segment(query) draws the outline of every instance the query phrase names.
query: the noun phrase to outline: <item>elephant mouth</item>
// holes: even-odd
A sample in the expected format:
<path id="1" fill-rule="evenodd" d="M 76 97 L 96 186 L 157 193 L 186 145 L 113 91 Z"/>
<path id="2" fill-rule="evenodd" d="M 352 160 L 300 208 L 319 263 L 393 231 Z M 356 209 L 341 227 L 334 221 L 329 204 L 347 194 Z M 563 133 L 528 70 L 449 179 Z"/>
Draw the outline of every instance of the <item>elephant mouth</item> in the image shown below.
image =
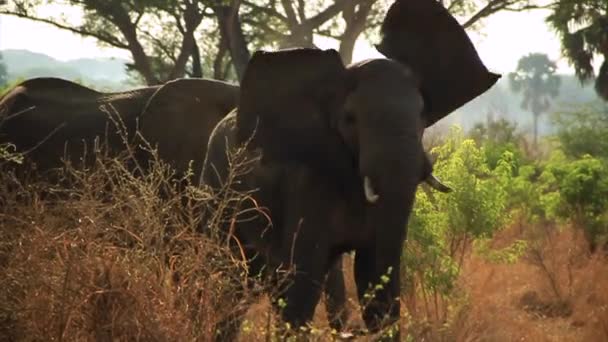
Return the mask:
<path id="1" fill-rule="evenodd" d="M 375 190 L 371 180 L 368 176 L 365 176 L 364 179 L 363 185 L 365 197 L 367 202 L 371 204 L 375 204 L 379 199 L 380 197 L 378 193 Z"/>

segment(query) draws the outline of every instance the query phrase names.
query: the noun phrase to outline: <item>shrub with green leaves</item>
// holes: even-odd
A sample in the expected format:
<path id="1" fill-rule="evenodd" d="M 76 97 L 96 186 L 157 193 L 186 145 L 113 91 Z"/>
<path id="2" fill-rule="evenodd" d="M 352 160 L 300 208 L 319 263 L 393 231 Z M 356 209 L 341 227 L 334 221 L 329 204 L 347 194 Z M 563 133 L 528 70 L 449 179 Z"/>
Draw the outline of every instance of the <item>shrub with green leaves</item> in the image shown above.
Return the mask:
<path id="1" fill-rule="evenodd" d="M 563 111 L 554 113 L 553 118 L 553 123 L 557 130 L 557 137 L 562 149 L 567 156 L 573 158 L 579 158 L 586 154 L 604 159 L 608 159 L 608 110 L 604 103 L 573 106 Z"/>
<path id="2" fill-rule="evenodd" d="M 539 180 L 542 193 L 541 198 L 548 217 L 571 222 L 576 226 L 583 229 L 592 249 L 608 241 L 608 162 L 590 155 L 583 155 L 582 158 L 572 160 L 567 158 L 564 152 L 556 149 L 547 163 Z"/>
<path id="3" fill-rule="evenodd" d="M 507 152 L 497 163 L 496 167 L 492 170 L 488 167 L 484 151 L 471 139 L 465 139 L 461 129 L 453 127 L 445 143 L 433 149 L 431 153 L 437 156 L 433 172 L 454 190 L 448 194 L 436 194 L 421 186 L 416 196 L 416 202 L 409 225 L 408 242 L 403 255 L 403 263 L 407 281 L 406 286 L 409 294 L 420 292 L 425 301 L 435 301 L 439 298 L 445 299 L 452 295 L 463 263 L 465 253 L 470 243 L 476 239 L 491 237 L 509 219 L 505 211 L 507 203 L 507 192 L 505 188 L 512 180 L 513 155 Z M 448 314 L 445 308 L 443 319 Z"/>
<path id="4" fill-rule="evenodd" d="M 488 166 L 492 170 L 497 166 L 499 161 L 505 152 L 509 152 L 513 155 L 513 159 L 518 165 L 524 162 L 524 156 L 519 146 L 519 142 L 523 139 L 521 135 L 517 130 L 517 124 L 502 118 L 497 120 L 491 120 L 486 123 L 477 123 L 467 135 L 476 142 L 477 146 L 483 147 L 484 152 Z"/>

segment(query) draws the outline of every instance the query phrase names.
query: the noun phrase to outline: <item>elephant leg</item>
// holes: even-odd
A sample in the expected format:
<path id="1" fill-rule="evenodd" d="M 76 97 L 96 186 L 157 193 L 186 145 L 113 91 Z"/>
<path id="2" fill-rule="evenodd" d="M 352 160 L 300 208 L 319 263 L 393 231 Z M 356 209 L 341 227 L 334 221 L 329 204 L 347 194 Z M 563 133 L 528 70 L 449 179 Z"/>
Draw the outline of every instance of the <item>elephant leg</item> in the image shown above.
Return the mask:
<path id="1" fill-rule="evenodd" d="M 293 170 L 285 179 L 283 205 L 283 235 L 281 239 L 281 260 L 283 264 L 289 271 L 285 290 L 283 296 L 286 302 L 282 310 L 282 318 L 294 328 L 298 328 L 311 320 L 321 295 L 326 275 L 330 266 L 329 240 L 327 223 L 332 204 L 324 190 L 307 170 Z"/>
<path id="2" fill-rule="evenodd" d="M 325 289 L 325 299 L 328 317 L 330 325 L 334 330 L 341 331 L 344 329 L 344 324 L 347 322 L 349 314 L 346 307 L 346 293 L 344 277 L 342 270 L 342 255 L 340 255 L 330 269 L 326 280 Z"/>
<path id="3" fill-rule="evenodd" d="M 286 279 L 282 279 L 281 283 L 285 284 L 281 292 L 282 302 L 277 302 L 278 308 L 281 312 L 282 319 L 296 329 L 305 324 L 312 319 L 316 307 L 320 299 L 327 267 L 327 253 L 321 248 L 315 248 L 314 244 L 300 243 L 295 243 L 293 255 L 294 262 Z"/>
<path id="4" fill-rule="evenodd" d="M 355 281 L 360 304 L 364 306 L 362 310 L 363 318 L 370 332 L 376 333 L 384 328 L 399 322 L 400 312 L 400 305 L 399 298 L 400 294 L 399 283 L 399 262 L 393 262 L 391 266 L 381 260 L 387 256 L 381 254 L 386 253 L 386 249 L 378 253 L 373 249 L 357 249 L 355 257 Z M 399 341 L 400 336 L 399 325 L 395 329 L 386 333 L 381 339 L 383 341 Z M 388 271 L 389 266 L 392 268 L 390 274 Z"/>

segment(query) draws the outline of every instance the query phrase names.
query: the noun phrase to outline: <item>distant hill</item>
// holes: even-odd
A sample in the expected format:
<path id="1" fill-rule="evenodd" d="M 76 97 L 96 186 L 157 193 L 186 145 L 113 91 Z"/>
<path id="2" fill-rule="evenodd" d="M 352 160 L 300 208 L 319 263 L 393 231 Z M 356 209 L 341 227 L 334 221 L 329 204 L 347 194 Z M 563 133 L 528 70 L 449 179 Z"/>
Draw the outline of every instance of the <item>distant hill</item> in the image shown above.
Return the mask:
<path id="1" fill-rule="evenodd" d="M 125 67 L 126 60 L 110 58 L 84 58 L 67 61 L 61 61 L 44 54 L 33 52 L 26 50 L 3 50 L 2 53 L 4 62 L 7 68 L 9 81 L 22 78 L 27 79 L 37 77 L 58 77 L 81 82 L 87 85 L 93 85 L 96 89 L 111 90 L 116 90 L 130 88 L 134 86 L 127 84 L 128 77 Z"/>

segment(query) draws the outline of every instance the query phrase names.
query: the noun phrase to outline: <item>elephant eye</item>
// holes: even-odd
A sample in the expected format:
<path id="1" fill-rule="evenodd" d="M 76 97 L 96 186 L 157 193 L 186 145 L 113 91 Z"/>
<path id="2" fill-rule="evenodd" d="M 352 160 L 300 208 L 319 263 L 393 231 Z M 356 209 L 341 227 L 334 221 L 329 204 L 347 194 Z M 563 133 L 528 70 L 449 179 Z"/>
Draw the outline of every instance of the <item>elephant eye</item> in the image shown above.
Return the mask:
<path id="1" fill-rule="evenodd" d="M 344 123 L 348 125 L 354 125 L 356 122 L 356 118 L 354 114 L 355 113 L 348 111 L 350 112 L 346 112 L 344 118 Z"/>

